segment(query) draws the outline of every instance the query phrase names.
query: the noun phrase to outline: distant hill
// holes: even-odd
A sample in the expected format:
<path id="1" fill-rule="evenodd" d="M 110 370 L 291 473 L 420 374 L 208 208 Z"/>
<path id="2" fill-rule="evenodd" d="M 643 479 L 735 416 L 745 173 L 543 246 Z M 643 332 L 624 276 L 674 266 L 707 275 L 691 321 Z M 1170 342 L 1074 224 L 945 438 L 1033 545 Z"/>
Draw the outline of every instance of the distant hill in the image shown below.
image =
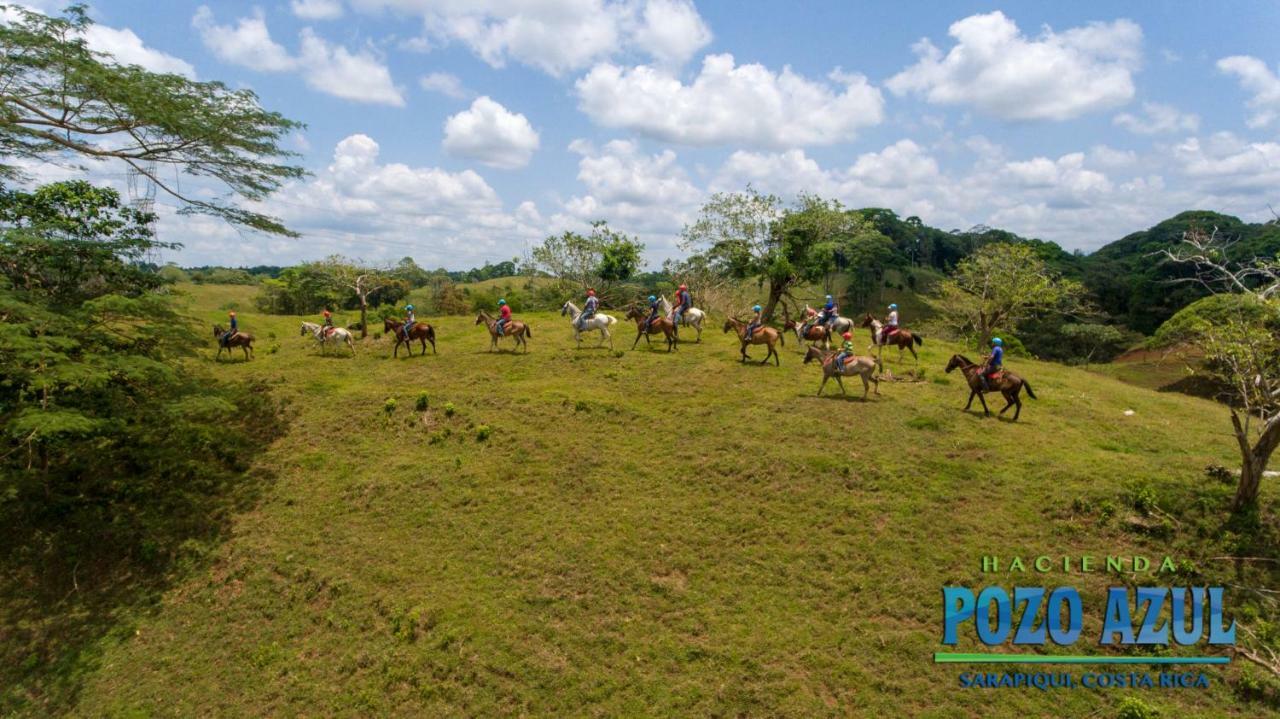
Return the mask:
<path id="1" fill-rule="evenodd" d="M 1103 247 L 1082 259 L 1083 281 L 1103 308 L 1119 321 L 1140 332 L 1150 334 L 1179 309 L 1208 294 L 1206 289 L 1195 283 L 1178 283 L 1174 280 L 1192 277 L 1192 268 L 1162 261 L 1158 254 L 1161 250 L 1173 248 L 1181 242 L 1184 233 L 1194 228 L 1210 231 L 1214 228 L 1227 237 L 1236 240 L 1231 259 L 1244 260 L 1257 256 L 1274 256 L 1280 252 L 1280 227 L 1275 223 L 1246 223 L 1235 217 L 1214 212 L 1196 210 L 1181 213 L 1146 230 L 1135 232 Z"/>

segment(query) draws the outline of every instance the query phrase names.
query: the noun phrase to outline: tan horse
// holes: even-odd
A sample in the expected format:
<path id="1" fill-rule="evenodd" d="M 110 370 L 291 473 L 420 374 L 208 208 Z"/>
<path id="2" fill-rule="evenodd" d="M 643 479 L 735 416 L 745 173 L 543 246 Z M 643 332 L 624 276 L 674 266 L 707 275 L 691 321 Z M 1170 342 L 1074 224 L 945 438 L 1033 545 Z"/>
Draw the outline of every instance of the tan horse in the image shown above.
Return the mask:
<path id="1" fill-rule="evenodd" d="M 1029 383 L 1006 369 L 984 386 L 983 379 L 980 374 L 981 366 L 956 353 L 951 358 L 945 371 L 949 373 L 955 369 L 960 369 L 964 375 L 971 390 L 968 401 L 965 406 L 965 412 L 970 409 L 974 395 L 978 397 L 983 407 L 985 416 L 991 416 L 985 401 L 984 392 L 991 391 L 999 391 L 1007 401 L 1006 406 L 1000 410 L 1000 416 L 1012 406 L 1016 408 L 1013 420 L 1017 422 L 1022 405 L 1019 393 L 1024 386 L 1030 398 L 1037 399 Z"/>
<path id="2" fill-rule="evenodd" d="M 754 331 L 750 340 L 746 338 L 747 322 L 731 317 L 726 319 L 723 329 L 724 334 L 732 329 L 737 335 L 740 343 L 741 361 L 745 363 L 749 358 L 747 350 L 748 345 L 766 344 L 768 348 L 768 354 L 759 364 L 766 364 L 770 356 L 774 357 L 776 366 L 780 366 L 780 357 L 774 345 L 780 343 L 785 347 L 785 336 L 776 329 L 766 326 L 760 326 Z"/>
<path id="3" fill-rule="evenodd" d="M 864 317 L 860 326 L 864 328 L 870 328 L 872 339 L 872 348 L 888 346 L 896 346 L 899 350 L 899 363 L 903 362 L 902 350 L 906 349 L 911 352 L 916 363 L 918 365 L 919 358 L 913 345 L 923 345 L 923 339 L 909 331 L 901 328 L 896 332 L 882 339 L 881 334 L 883 324 L 868 313 Z"/>
<path id="4" fill-rule="evenodd" d="M 659 315 L 646 329 L 645 322 L 649 315 L 633 305 L 627 311 L 625 317 L 636 322 L 637 330 L 637 335 L 633 343 L 632 350 L 635 349 L 641 336 L 645 339 L 647 344 L 651 346 L 649 335 L 661 333 L 665 336 L 667 343 L 667 351 L 669 352 L 677 346 L 676 330 L 673 323 L 669 318 Z"/>
<path id="5" fill-rule="evenodd" d="M 813 344 L 821 342 L 824 349 L 830 349 L 830 333 L 827 326 L 820 324 L 815 324 L 802 332 L 804 328 L 804 323 L 789 319 L 784 322 L 784 330 L 795 332 L 798 341 L 802 342 L 807 341 Z"/>
<path id="6" fill-rule="evenodd" d="M 842 371 L 835 366 L 835 358 L 838 352 L 830 350 L 821 350 L 814 346 L 809 346 L 803 363 L 807 364 L 816 360 L 821 362 L 823 371 L 823 380 L 817 393 L 820 397 L 828 380 L 834 376 L 843 394 L 847 394 L 842 382 L 842 375 L 859 375 L 864 383 L 864 400 L 866 399 L 871 384 L 875 383 L 875 394 L 879 395 L 878 386 L 879 378 L 874 375 L 876 364 L 875 358 L 853 355 L 845 359 L 845 365 Z"/>
<path id="7" fill-rule="evenodd" d="M 421 354 L 425 355 L 426 342 L 430 342 L 433 350 L 433 354 L 437 354 L 434 328 L 427 322 L 416 322 L 409 330 L 407 340 L 403 331 L 405 322 L 389 318 L 384 321 L 384 333 L 392 333 L 396 340 L 396 344 L 393 350 L 393 357 L 398 357 L 398 348 L 402 343 L 406 346 L 409 356 L 412 356 L 411 342 L 416 339 L 420 342 Z"/>
<path id="8" fill-rule="evenodd" d="M 525 353 L 529 351 L 527 339 L 531 337 L 531 329 L 525 322 L 514 319 L 507 323 L 501 336 L 497 332 L 497 319 L 489 315 L 484 311 L 480 311 L 476 319 L 475 324 L 483 323 L 487 326 L 491 339 L 489 351 L 497 350 L 499 337 L 510 337 L 514 339 L 517 348 L 523 346 Z"/>
<path id="9" fill-rule="evenodd" d="M 244 353 L 246 362 L 253 356 L 253 349 L 252 345 L 254 338 L 251 334 L 237 331 L 230 336 L 224 343 L 221 338 L 225 333 L 224 329 L 219 325 L 214 325 L 213 330 L 213 334 L 219 341 L 219 347 L 215 360 L 220 359 L 221 353 L 224 349 L 228 352 L 229 359 L 232 347 L 240 347 Z"/>

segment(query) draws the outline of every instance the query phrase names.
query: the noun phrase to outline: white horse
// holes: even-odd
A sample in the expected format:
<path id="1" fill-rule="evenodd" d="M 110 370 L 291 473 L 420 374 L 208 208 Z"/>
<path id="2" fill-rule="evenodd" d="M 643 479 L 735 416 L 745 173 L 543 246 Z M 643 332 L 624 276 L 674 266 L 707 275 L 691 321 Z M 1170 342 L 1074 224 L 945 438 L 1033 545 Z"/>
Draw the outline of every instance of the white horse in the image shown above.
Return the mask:
<path id="1" fill-rule="evenodd" d="M 696 337 L 695 342 L 700 342 L 703 324 L 706 314 L 701 310 L 691 306 L 682 316 L 683 320 L 683 324 L 693 327 L 696 333 Z M 678 329 L 679 323 L 674 314 L 674 309 L 664 295 L 660 297 L 661 309 L 664 315 L 673 321 Z"/>
<path id="2" fill-rule="evenodd" d="M 582 333 L 597 329 L 601 334 L 600 340 L 597 346 L 602 346 L 607 339 L 612 350 L 613 342 L 609 327 L 617 322 L 616 318 L 602 313 L 597 312 L 593 317 L 580 326 L 579 319 L 582 311 L 570 301 L 568 301 L 562 306 L 561 315 L 569 315 L 574 332 L 574 338 L 580 349 L 582 341 Z"/>
<path id="3" fill-rule="evenodd" d="M 310 322 L 302 322 L 300 336 L 311 335 L 321 347 L 322 353 L 326 350 L 327 342 L 331 340 L 336 343 L 345 343 L 350 349 L 353 355 L 355 354 L 354 340 L 352 334 L 346 329 L 339 327 L 334 327 L 330 333 L 326 334 L 322 325 Z"/>

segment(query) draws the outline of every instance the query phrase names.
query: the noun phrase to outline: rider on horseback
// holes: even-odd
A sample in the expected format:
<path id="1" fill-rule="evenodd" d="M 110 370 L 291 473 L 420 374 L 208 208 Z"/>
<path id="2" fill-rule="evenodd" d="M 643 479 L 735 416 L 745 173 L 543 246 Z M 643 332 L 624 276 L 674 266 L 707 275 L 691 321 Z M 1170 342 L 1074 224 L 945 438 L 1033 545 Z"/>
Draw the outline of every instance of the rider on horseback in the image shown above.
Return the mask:
<path id="1" fill-rule="evenodd" d="M 980 371 L 984 390 L 990 391 L 990 380 L 1002 370 L 1003 353 L 1003 342 L 1001 338 L 996 337 L 991 340 L 993 346 L 991 352 L 987 357 Z"/>
<path id="2" fill-rule="evenodd" d="M 843 342 L 840 350 L 835 357 L 834 362 L 835 362 L 834 369 L 838 374 L 843 374 L 845 367 L 845 360 L 854 354 L 854 349 L 852 341 L 852 335 L 849 331 L 842 334 Z"/>
<path id="3" fill-rule="evenodd" d="M 650 310 L 649 313 L 644 322 L 644 331 L 648 332 L 654 321 L 659 317 L 660 311 L 660 306 L 657 297 L 651 294 L 648 298 Z"/>
<path id="4" fill-rule="evenodd" d="M 831 325 L 838 317 L 838 308 L 832 296 L 833 295 L 826 295 L 825 300 L 826 300 L 821 312 L 819 319 L 820 323 L 828 326 L 829 330 Z"/>
<path id="5" fill-rule="evenodd" d="M 322 312 L 323 320 L 320 333 L 323 338 L 334 328 L 331 311 L 326 308 Z"/>
<path id="6" fill-rule="evenodd" d="M 220 340 L 221 346 L 227 347 L 231 338 L 238 332 L 238 326 L 236 312 L 234 311 L 229 311 L 229 328 L 222 336 Z"/>
<path id="7" fill-rule="evenodd" d="M 504 326 L 511 321 L 512 316 L 512 312 L 505 299 L 499 299 L 498 303 L 500 311 L 499 312 L 500 316 L 495 324 L 495 330 L 498 336 L 503 336 L 504 332 Z"/>
<path id="8" fill-rule="evenodd" d="M 675 305 L 672 312 L 673 331 L 678 335 L 678 327 L 683 318 L 684 313 L 692 307 L 692 300 L 686 284 L 681 284 L 678 289 L 675 295 Z"/>
<path id="9" fill-rule="evenodd" d="M 592 319 L 595 315 L 599 305 L 599 301 L 593 288 L 587 289 L 587 298 L 583 309 L 578 319 L 578 325 L 579 329 L 585 328 L 587 322 Z"/>
<path id="10" fill-rule="evenodd" d="M 751 341 L 754 331 L 762 325 L 762 307 L 758 304 L 753 306 L 754 317 L 746 327 L 744 336 L 747 341 Z"/>
<path id="11" fill-rule="evenodd" d="M 890 335 L 898 330 L 899 326 L 899 320 L 898 307 L 895 302 L 889 305 L 889 313 L 886 319 L 885 324 L 881 331 L 881 336 L 879 339 L 879 344 L 886 344 Z"/>
<path id="12" fill-rule="evenodd" d="M 406 341 L 410 339 L 410 334 L 416 322 L 415 308 L 413 304 L 408 304 L 403 308 L 406 314 L 402 328 L 402 332 Z"/>

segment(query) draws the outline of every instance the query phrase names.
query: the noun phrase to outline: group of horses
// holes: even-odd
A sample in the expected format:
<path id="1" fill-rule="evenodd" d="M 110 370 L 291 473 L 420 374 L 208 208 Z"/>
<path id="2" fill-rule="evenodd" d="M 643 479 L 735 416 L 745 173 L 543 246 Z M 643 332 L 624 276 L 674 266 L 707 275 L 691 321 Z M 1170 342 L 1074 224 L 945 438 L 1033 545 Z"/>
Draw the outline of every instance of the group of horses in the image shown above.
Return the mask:
<path id="1" fill-rule="evenodd" d="M 768 351 L 759 364 L 767 364 L 771 358 L 780 367 L 779 345 L 785 346 L 785 332 L 794 332 L 799 343 L 808 342 L 803 363 L 819 362 L 824 376 L 817 393 L 820 397 L 828 381 L 834 378 L 844 396 L 843 376 L 858 376 L 864 385 L 864 401 L 872 390 L 879 396 L 878 368 L 883 367 L 883 348 L 897 346 L 901 364 L 904 350 L 910 352 L 918 367 L 919 357 L 914 347 L 923 344 L 923 338 L 903 328 L 886 334 L 880 321 L 866 313 L 858 327 L 871 330 L 871 348 L 881 350 L 878 357 L 849 354 L 841 367 L 836 362 L 838 351 L 831 348 L 833 340 L 854 329 L 854 319 L 836 316 L 828 323 L 793 321 L 784 305 L 784 330 L 760 325 L 748 336 L 748 323 L 732 315 L 725 320 L 723 333 L 734 332 L 739 340 L 741 362 L 749 361 L 748 346 L 765 345 Z M 999 412 L 1000 416 L 1013 407 L 1015 422 L 1021 414 L 1023 388 L 1031 399 L 1037 398 L 1028 382 L 1007 370 L 984 378 L 981 365 L 955 353 L 944 370 L 948 373 L 960 369 L 971 391 L 964 409 L 968 412 L 976 396 L 987 416 L 991 415 L 984 396 L 988 392 L 999 392 L 1007 402 Z M 637 332 L 631 349 L 635 349 L 642 337 L 651 347 L 650 335 L 663 335 L 669 352 L 678 347 L 677 317 L 665 297 L 661 297 L 659 315 L 653 319 L 637 305 L 628 306 L 624 317 L 634 322 Z M 560 314 L 569 318 L 576 344 L 581 349 L 584 334 L 599 332 L 598 348 L 607 342 L 613 350 L 612 328 L 619 320 L 600 311 L 583 321 L 582 312 L 571 300 L 562 305 Z M 396 339 L 392 357 L 397 357 L 401 344 L 412 357 L 412 343 L 417 341 L 424 356 L 428 342 L 436 354 L 436 330 L 427 322 L 415 322 L 406 332 L 403 321 L 384 319 L 384 333 Z M 531 328 L 525 321 L 511 320 L 499 329 L 498 319 L 480 310 L 474 324 L 485 325 L 490 337 L 489 351 L 496 351 L 501 338 L 510 337 L 515 343 L 515 349 L 528 353 Z M 355 353 L 354 337 L 348 329 L 302 322 L 300 336 L 312 336 L 325 354 L 330 343 Z M 221 326 L 215 325 L 213 331 L 219 345 L 217 359 L 239 346 L 248 361 L 253 356 L 253 335 L 245 332 L 226 333 Z M 696 333 L 695 342 L 700 342 L 706 314 L 698 308 L 689 308 L 678 320 Z"/>

